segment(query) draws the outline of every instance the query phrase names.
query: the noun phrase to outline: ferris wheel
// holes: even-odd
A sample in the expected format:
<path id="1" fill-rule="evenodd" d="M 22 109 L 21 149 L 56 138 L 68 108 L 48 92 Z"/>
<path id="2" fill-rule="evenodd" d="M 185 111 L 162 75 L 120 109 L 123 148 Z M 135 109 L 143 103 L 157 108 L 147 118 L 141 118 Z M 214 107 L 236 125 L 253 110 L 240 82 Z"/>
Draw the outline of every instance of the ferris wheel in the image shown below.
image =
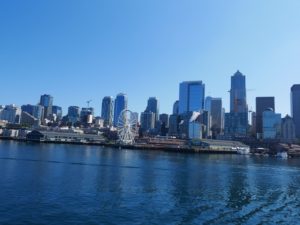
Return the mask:
<path id="1" fill-rule="evenodd" d="M 134 113 L 132 111 L 125 109 L 120 114 L 118 120 L 117 129 L 120 143 L 128 145 L 134 143 L 134 140 L 137 134 L 137 125 L 138 119 Z"/>

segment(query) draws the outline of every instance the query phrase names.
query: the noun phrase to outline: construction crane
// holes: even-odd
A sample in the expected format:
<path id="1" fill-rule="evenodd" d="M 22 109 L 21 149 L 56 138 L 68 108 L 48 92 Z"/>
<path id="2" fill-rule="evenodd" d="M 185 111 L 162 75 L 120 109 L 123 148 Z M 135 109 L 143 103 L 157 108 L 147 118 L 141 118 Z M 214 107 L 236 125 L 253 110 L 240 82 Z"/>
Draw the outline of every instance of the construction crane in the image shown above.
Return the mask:
<path id="1" fill-rule="evenodd" d="M 91 104 L 92 100 L 87 100 L 89 101 L 86 101 L 88 109 L 90 106 L 90 102 Z"/>

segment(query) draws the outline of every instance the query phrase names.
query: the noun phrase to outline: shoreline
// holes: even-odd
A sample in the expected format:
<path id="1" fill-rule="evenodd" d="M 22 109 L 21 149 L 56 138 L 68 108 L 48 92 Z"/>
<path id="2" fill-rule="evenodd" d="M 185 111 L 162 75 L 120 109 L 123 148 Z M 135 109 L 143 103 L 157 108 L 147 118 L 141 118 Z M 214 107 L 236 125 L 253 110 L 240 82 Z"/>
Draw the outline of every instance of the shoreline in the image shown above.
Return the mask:
<path id="1" fill-rule="evenodd" d="M 36 141 L 23 139 L 8 137 L 0 137 L 0 140 L 2 140 L 28 143 L 49 144 L 59 144 L 64 145 L 62 144 L 73 145 L 98 146 L 114 148 L 115 149 L 120 149 L 139 150 L 156 151 L 160 151 L 178 153 L 183 153 L 204 154 L 238 154 L 238 152 L 234 150 L 217 150 L 198 148 L 181 147 L 159 146 L 149 145 L 145 144 L 135 145 L 125 145 L 109 143 L 87 143 L 83 142 L 51 141 Z"/>

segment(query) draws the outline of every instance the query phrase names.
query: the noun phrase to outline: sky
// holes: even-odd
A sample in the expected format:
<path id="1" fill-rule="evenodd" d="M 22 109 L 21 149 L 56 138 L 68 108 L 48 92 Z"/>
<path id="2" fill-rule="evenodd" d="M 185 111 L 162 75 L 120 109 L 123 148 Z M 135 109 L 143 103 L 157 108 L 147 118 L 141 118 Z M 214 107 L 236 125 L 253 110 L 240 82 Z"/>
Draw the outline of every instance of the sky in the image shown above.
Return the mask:
<path id="1" fill-rule="evenodd" d="M 86 100 L 94 100 L 90 103 L 96 110 L 97 115 L 101 113 L 101 101 L 104 96 L 116 96 L 119 92 L 127 93 L 129 101 L 129 109 L 138 112 L 144 111 L 149 97 L 156 96 L 160 101 L 160 113 L 171 113 L 173 104 L 179 97 L 179 82 L 193 80 L 202 80 L 206 86 L 206 94 L 215 97 L 222 97 L 225 110 L 229 111 L 229 100 L 230 78 L 238 69 L 247 77 L 247 97 L 249 108 L 255 111 L 255 96 L 275 96 L 275 109 L 284 115 L 290 113 L 290 89 L 292 85 L 300 82 L 300 0 L 294 0 L 164 0 L 81 0 L 1 0 L 0 5 L 0 104 L 37 104 L 41 94 L 51 94 L 54 98 L 54 104 L 64 107 L 64 113 L 70 105 L 86 106 Z"/>

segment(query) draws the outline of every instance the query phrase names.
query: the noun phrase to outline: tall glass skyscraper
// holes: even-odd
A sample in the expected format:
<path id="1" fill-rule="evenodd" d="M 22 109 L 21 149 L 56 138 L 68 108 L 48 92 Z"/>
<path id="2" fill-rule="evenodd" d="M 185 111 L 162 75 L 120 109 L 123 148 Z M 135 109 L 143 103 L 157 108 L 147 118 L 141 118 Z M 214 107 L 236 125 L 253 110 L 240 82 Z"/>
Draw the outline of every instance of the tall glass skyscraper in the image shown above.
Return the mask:
<path id="1" fill-rule="evenodd" d="M 204 109 L 205 88 L 205 84 L 201 81 L 185 81 L 187 82 L 183 82 L 180 84 L 179 97 L 179 114 L 188 113 L 186 112 L 200 111 Z"/>
<path id="2" fill-rule="evenodd" d="M 53 106 L 52 109 L 52 113 L 55 114 L 56 114 L 58 120 L 61 120 L 63 115 L 62 107 L 58 106 Z"/>
<path id="3" fill-rule="evenodd" d="M 248 110 L 246 96 L 246 77 L 239 71 L 238 71 L 231 77 L 231 81 L 230 100 L 230 112 L 239 113 L 243 113 L 247 112 L 248 114 Z"/>
<path id="4" fill-rule="evenodd" d="M 246 97 L 246 78 L 241 72 L 237 71 L 231 78 L 230 101 L 230 113 L 225 114 L 225 134 L 233 136 L 245 136 L 247 135 L 248 127 L 248 109 Z"/>
<path id="5" fill-rule="evenodd" d="M 300 138 L 300 84 L 296 84 L 292 86 L 291 91 L 291 114 L 293 118 L 295 125 L 296 132 L 296 137 L 299 138 Z"/>
<path id="6" fill-rule="evenodd" d="M 155 97 L 150 97 L 148 100 L 146 111 L 149 112 L 151 112 L 155 114 L 155 124 L 159 119 L 159 102 L 157 98 Z"/>
<path id="7" fill-rule="evenodd" d="M 54 98 L 50 95 L 45 94 L 41 96 L 40 101 L 40 105 L 44 107 L 44 118 L 50 118 L 50 117 L 52 114 L 53 99 Z"/>
<path id="8" fill-rule="evenodd" d="M 113 97 L 109 96 L 107 96 L 103 98 L 102 103 L 102 107 L 101 116 L 104 120 L 104 126 L 109 126 L 109 127 L 113 125 L 113 118 L 114 102 Z"/>
<path id="9" fill-rule="evenodd" d="M 128 103 L 128 99 L 126 94 L 121 93 L 119 94 L 118 94 L 115 100 L 114 115 L 114 124 L 115 128 L 117 126 L 119 117 L 121 113 L 124 109 L 127 109 Z"/>

